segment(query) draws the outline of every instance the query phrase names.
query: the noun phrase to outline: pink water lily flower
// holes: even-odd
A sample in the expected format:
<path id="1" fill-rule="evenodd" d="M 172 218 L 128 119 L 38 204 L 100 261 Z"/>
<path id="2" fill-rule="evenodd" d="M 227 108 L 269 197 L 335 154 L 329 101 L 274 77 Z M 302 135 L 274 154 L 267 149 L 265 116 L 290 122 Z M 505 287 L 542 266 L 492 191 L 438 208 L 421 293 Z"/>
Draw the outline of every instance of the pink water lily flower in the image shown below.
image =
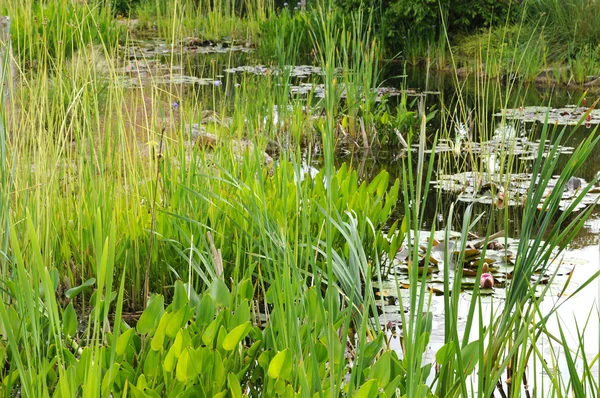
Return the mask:
<path id="1" fill-rule="evenodd" d="M 494 280 L 492 275 L 489 271 L 488 265 L 485 262 L 482 267 L 482 272 L 480 282 L 480 287 L 483 289 L 489 289 L 493 288 L 494 284 Z"/>

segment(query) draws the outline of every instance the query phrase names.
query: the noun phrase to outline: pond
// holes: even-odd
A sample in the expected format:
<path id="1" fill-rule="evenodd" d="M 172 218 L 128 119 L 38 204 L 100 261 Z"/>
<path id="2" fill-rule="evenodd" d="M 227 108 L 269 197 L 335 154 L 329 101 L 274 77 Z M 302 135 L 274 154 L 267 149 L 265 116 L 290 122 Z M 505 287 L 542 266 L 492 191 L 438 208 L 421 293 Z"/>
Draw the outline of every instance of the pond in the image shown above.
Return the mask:
<path id="1" fill-rule="evenodd" d="M 503 194 L 515 194 L 515 202 L 498 203 L 497 192 L 481 194 L 467 190 L 475 177 L 469 175 L 470 183 L 461 185 L 460 178 L 453 180 L 459 189 L 447 189 L 443 182 L 452 180 L 453 174 L 447 174 L 442 163 L 465 161 L 464 153 L 455 153 L 453 145 L 461 130 L 468 122 L 468 113 L 488 123 L 490 140 L 473 147 L 481 160 L 480 166 L 489 160 L 487 150 L 499 142 L 494 135 L 510 135 L 512 156 L 517 153 L 520 157 L 508 176 L 515 179 L 525 175 L 524 186 L 530 185 L 527 173 L 534 161 L 542 128 L 540 117 L 548 105 L 558 110 L 548 116 L 561 124 L 570 124 L 584 113 L 595 98 L 581 91 L 552 87 L 520 86 L 507 90 L 505 85 L 481 82 L 473 77 L 456 81 L 452 73 L 431 71 L 424 73 L 422 68 L 406 69 L 400 62 L 382 65 L 381 84 L 376 93 L 378 99 L 386 98 L 393 105 L 404 94 L 421 97 L 429 109 L 438 111 L 426 126 L 431 143 L 434 135 L 445 129 L 452 134 L 440 142 L 436 169 L 426 202 L 422 229 L 443 231 L 446 227 L 459 232 L 463 222 L 462 216 L 469 205 L 473 207 L 473 214 L 483 216 L 470 232 L 480 237 L 503 230 L 506 238 L 519 239 L 523 213 L 516 188 Z M 131 61 L 140 57 L 152 61 L 144 72 L 132 77 L 131 67 L 125 66 L 123 84 L 134 87 L 144 85 L 144 75 L 165 74 L 164 84 L 193 86 L 192 95 L 214 95 L 216 101 L 223 101 L 247 79 L 258 79 L 284 73 L 291 75 L 292 95 L 297 98 L 312 93 L 316 102 L 324 93 L 318 83 L 321 69 L 308 65 L 293 66 L 283 70 L 264 65 L 248 47 L 236 45 L 226 48 L 221 46 L 199 47 L 187 43 L 175 52 L 160 42 L 144 42 L 141 51 L 128 51 Z M 559 287 L 546 296 L 541 311 L 563 301 L 596 272 L 600 270 L 600 208 L 593 210 L 589 219 L 570 243 L 562 265 L 573 271 L 566 292 Z M 402 148 L 383 147 L 366 151 L 354 150 L 338 155 L 337 164 L 348 162 L 359 171 L 359 178 L 367 181 L 386 169 L 392 178 L 401 178 L 406 159 Z M 599 285 L 593 283 L 572 297 L 556 312 L 564 323 L 595 317 L 598 311 Z M 574 148 L 587 138 L 598 120 L 596 113 L 578 129 L 568 126 L 559 156 L 557 175 L 561 172 Z M 428 360 L 433 361 L 435 354 L 444 342 L 443 314 L 444 308 L 442 296 L 434 296 L 431 307 L 434 317 L 434 331 L 431 338 Z M 600 171 L 600 148 L 594 150 L 586 163 L 576 174 L 581 184 L 594 180 Z M 385 291 L 389 301 L 382 309 L 382 324 L 398 325 L 398 300 L 388 298 L 395 295 L 393 284 Z M 592 357 L 600 350 L 598 322 L 591 321 L 584 335 L 587 356 Z M 490 295 L 483 313 L 484 320 L 501 307 L 503 286 L 498 284 L 495 293 Z M 461 293 L 461 311 L 467 310 L 471 295 L 468 288 Z M 541 341 L 540 346 L 551 363 L 551 348 L 557 342 Z M 578 343 L 577 330 L 569 330 L 566 337 L 575 347 Z M 390 224 L 402 217 L 404 205 L 401 199 Z M 323 161 L 317 155 L 310 158 L 310 166 L 320 170 Z M 587 204 L 595 205 L 600 189 L 594 187 Z M 163 69 L 174 58 L 181 67 L 178 71 Z M 557 322 L 550 321 L 550 333 L 559 336 Z M 502 121 L 502 115 L 512 115 L 520 113 L 527 116 Z M 393 347 L 401 352 L 400 339 L 395 337 L 390 341 Z M 489 177 L 488 185 L 501 186 L 505 183 Z M 568 373 L 565 361 L 556 364 L 562 372 Z M 454 206 L 454 216 L 448 220 L 450 205 Z M 539 371 L 532 378 L 543 377 L 543 372 Z M 569 192 L 565 191 L 567 206 Z M 593 369 L 597 376 L 598 364 Z M 465 312 L 458 317 L 467 317 Z"/>

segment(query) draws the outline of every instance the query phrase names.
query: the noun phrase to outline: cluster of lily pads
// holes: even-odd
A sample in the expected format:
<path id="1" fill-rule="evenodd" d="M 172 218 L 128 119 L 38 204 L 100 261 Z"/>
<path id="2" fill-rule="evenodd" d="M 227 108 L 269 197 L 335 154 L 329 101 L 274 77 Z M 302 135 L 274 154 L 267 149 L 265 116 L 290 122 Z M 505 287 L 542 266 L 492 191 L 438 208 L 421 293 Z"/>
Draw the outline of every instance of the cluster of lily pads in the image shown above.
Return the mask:
<path id="1" fill-rule="evenodd" d="M 417 97 L 418 96 L 424 96 L 424 93 L 420 93 L 415 90 L 409 89 L 404 90 L 390 87 L 377 87 L 369 90 L 376 95 L 375 101 L 380 102 L 385 97 L 389 97 L 405 95 Z M 317 98 L 325 98 L 325 84 L 300 83 L 299 85 L 290 85 L 290 93 L 293 95 L 307 95 L 311 93 Z M 343 83 L 339 85 L 340 90 L 339 94 L 340 98 L 348 98 L 347 91 Z"/>
<path id="2" fill-rule="evenodd" d="M 527 134 L 523 125 L 517 126 L 516 127 L 510 124 L 500 124 L 493 133 L 491 139 L 480 142 L 476 142 L 469 138 L 466 130 L 463 125 L 457 130 L 455 139 L 441 138 L 435 148 L 435 153 L 450 152 L 454 152 L 460 155 L 466 153 L 478 155 L 484 157 L 490 157 L 513 156 L 520 160 L 532 160 L 536 158 L 540 152 L 540 142 L 536 140 L 532 140 Z M 543 146 L 542 156 L 546 156 L 550 153 L 551 149 L 555 149 L 558 154 L 571 154 L 574 148 L 572 147 L 559 145 L 555 147 L 547 143 Z M 431 149 L 426 152 L 430 153 L 434 150 Z"/>
<path id="3" fill-rule="evenodd" d="M 309 77 L 313 75 L 318 75 L 323 76 L 325 72 L 319 66 L 303 65 L 287 65 L 282 68 L 276 66 L 250 65 L 244 65 L 226 69 L 223 71 L 231 74 L 236 73 L 247 73 L 257 75 L 286 75 L 300 79 Z M 341 68 L 337 68 L 335 72 L 339 73 L 341 72 Z"/>
<path id="4" fill-rule="evenodd" d="M 525 203 L 533 175 L 525 173 L 495 173 L 471 171 L 454 174 L 444 174 L 439 176 L 437 181 L 432 182 L 433 186 L 444 191 L 456 194 L 458 200 L 471 203 L 494 204 L 500 206 L 519 206 Z M 559 209 L 563 212 L 570 207 L 574 200 L 588 183 L 583 178 L 573 177 L 569 181 L 562 193 Z M 600 187 L 593 186 L 572 211 L 580 211 L 588 206 L 596 204 L 600 198 Z M 542 208 L 544 202 L 555 188 L 558 182 L 559 176 L 554 176 L 549 182 L 538 208 Z"/>
<path id="5" fill-rule="evenodd" d="M 275 66 L 271 67 L 260 65 L 247 65 L 226 69 L 225 73 L 246 73 L 263 76 L 275 75 L 275 76 L 284 74 L 292 78 L 305 79 L 311 76 L 323 76 L 324 72 L 321 67 L 308 65 L 287 65 L 282 68 Z M 381 101 L 384 97 L 399 96 L 403 95 L 412 96 L 424 96 L 430 94 L 439 94 L 439 92 L 431 91 L 421 92 L 411 89 L 401 89 L 390 87 L 378 87 L 370 89 L 376 96 L 376 101 Z M 312 93 L 317 98 L 325 98 L 325 85 L 318 83 L 299 83 L 290 86 L 290 93 L 293 95 L 308 95 Z M 343 82 L 338 85 L 340 92 L 340 98 L 347 98 L 347 91 Z M 341 74 L 342 68 L 337 68 L 336 73 Z"/>
<path id="6" fill-rule="evenodd" d="M 118 75 L 116 79 L 110 79 L 121 87 L 130 88 L 142 87 L 150 84 L 155 85 L 208 85 L 219 86 L 223 83 L 218 79 L 190 76 L 182 73 L 183 69 L 182 65 L 174 65 L 162 62 L 160 57 L 182 54 L 192 55 L 197 54 L 222 54 L 232 52 L 250 52 L 254 50 L 247 46 L 231 43 L 227 45 L 202 41 L 192 38 L 188 38 L 172 45 L 160 39 L 140 40 L 132 40 L 120 49 L 125 61 L 123 65 L 116 69 Z"/>
<path id="7" fill-rule="evenodd" d="M 495 116 L 513 120 L 521 120 L 525 122 L 539 122 L 544 123 L 547 118 L 549 124 L 568 125 L 575 125 L 579 123 L 589 109 L 587 106 L 581 106 L 571 105 L 559 108 L 554 108 L 542 106 L 533 106 L 521 107 L 517 109 L 503 109 L 494 115 Z M 585 120 L 585 125 L 600 124 L 600 110 L 593 108 L 589 113 Z"/>
<path id="8" fill-rule="evenodd" d="M 203 41 L 192 38 L 187 38 L 182 40 L 177 43 L 167 43 L 164 39 L 151 39 L 137 40 L 133 39 L 129 41 L 127 45 L 123 46 L 121 50 L 125 57 L 130 60 L 139 59 L 148 59 L 160 56 L 184 54 L 224 54 L 232 52 L 240 52 L 249 53 L 255 51 L 251 47 L 233 43 L 215 43 Z"/>
<path id="9" fill-rule="evenodd" d="M 443 295 L 446 291 L 446 286 L 452 290 L 455 272 L 458 266 L 462 268 L 461 289 L 470 291 L 481 282 L 477 277 L 479 269 L 486 264 L 494 281 L 493 289 L 480 288 L 479 294 L 499 298 L 505 297 L 505 289 L 512 278 L 519 246 L 519 240 L 504 236 L 503 230 L 497 233 L 487 240 L 473 235 L 463 244 L 460 239 L 460 233 L 452 231 L 445 237 L 445 231 L 439 231 L 434 234 L 434 239 L 431 244 L 432 248 L 428 251 L 428 239 L 421 239 L 418 250 L 419 256 L 418 269 L 420 274 L 427 273 L 426 282 L 429 289 L 436 295 Z M 409 270 L 413 265 L 411 257 L 413 251 L 406 244 L 393 260 L 393 265 L 390 271 L 390 279 L 380 296 L 396 297 L 395 281 L 397 280 L 401 289 L 410 287 Z M 560 287 L 573 270 L 575 264 L 582 261 L 568 258 L 554 258 L 544 272 L 539 271 L 532 276 L 532 283 L 539 282 L 544 285 L 551 281 Z M 450 280 L 448 284 L 444 284 L 444 270 L 447 266 Z M 429 237 L 431 233 L 422 231 L 420 237 Z M 554 273 L 557 277 L 552 280 Z"/>

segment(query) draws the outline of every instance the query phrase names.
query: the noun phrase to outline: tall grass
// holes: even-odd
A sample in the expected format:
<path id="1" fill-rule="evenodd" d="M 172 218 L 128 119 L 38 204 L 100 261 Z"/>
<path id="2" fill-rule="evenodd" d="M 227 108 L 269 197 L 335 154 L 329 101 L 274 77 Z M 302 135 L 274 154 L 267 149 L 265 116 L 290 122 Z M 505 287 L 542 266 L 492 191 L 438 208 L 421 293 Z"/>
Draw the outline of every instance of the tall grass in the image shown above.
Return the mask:
<path id="1" fill-rule="evenodd" d="M 210 1 L 178 0 L 173 2 L 162 0 L 145 0 L 135 6 L 132 12 L 138 20 L 142 27 L 155 28 L 158 35 L 172 41 L 174 37 L 171 22 L 175 19 L 184 37 L 198 37 L 204 40 L 219 41 L 239 41 L 256 43 L 259 33 L 260 23 L 266 20 L 274 10 L 273 0 L 226 0 Z"/>
<path id="2" fill-rule="evenodd" d="M 536 243 L 523 239 L 516 269 L 519 279 L 512 283 L 500 314 L 484 326 L 478 297 L 470 303 L 468 325 L 475 327 L 478 337 L 458 334 L 458 294 L 445 298 L 445 355 L 439 354 L 440 373 L 431 377 L 434 367 L 423 358 L 432 328 L 431 297 L 423 276 L 414 266 L 409 270 L 410 288 L 399 295 L 410 306 L 402 321 L 403 352 L 390 351 L 378 317 L 378 301 L 372 289 L 382 281 L 383 251 L 392 258 L 406 231 L 408 242 L 418 241 L 435 162 L 424 154 L 428 134 L 425 102 L 419 105 L 418 152 L 408 152 L 401 181 L 391 181 L 386 171 L 366 182 L 348 165 L 336 166 L 336 146 L 344 117 L 366 128 L 364 143 L 371 143 L 377 133 L 374 129 L 377 42 L 372 38 L 368 13 L 356 12 L 345 25 L 330 17 L 330 4 L 321 4 L 306 17 L 318 65 L 323 69 L 324 99 L 302 102 L 290 95 L 290 74 L 266 77 L 241 77 L 236 91 L 233 84 L 189 90 L 152 81 L 137 90 L 118 86 L 118 54 L 110 43 L 86 34 L 74 34 L 71 57 L 49 49 L 60 48 L 61 35 L 43 35 L 41 44 L 28 48 L 36 35 L 24 29 L 15 43 L 19 88 L 0 113 L 0 237 L 1 287 L 0 316 L 1 354 L 7 365 L 0 371 L 3 395 L 46 396 L 177 396 L 240 395 L 375 396 L 463 395 L 476 392 L 487 397 L 508 368 L 516 381 L 527 363 L 527 352 L 543 330 L 549 314 L 541 313 L 527 279 L 534 269 L 546 266 L 552 244 L 563 245 L 579 228 L 587 213 L 569 223 L 563 216 L 551 226 L 559 194 L 550 197 L 544 216 L 533 215 L 541 191 L 531 190 L 522 230 Z M 202 121 L 202 111 L 210 107 L 219 119 L 203 125 L 218 135 L 218 144 L 211 151 L 192 143 L 189 124 Z M 160 1 L 155 8 L 168 14 L 173 43 L 188 33 L 174 27 L 177 16 L 196 17 L 185 2 L 168 11 Z M 597 139 L 594 134 L 575 152 L 572 162 L 561 178 L 562 186 L 588 155 Z M 296 60 L 297 48 L 274 39 L 275 61 L 281 69 Z M 313 155 L 315 141 L 323 157 L 323 168 L 315 176 L 303 173 Z M 278 164 L 267 165 L 264 150 L 269 139 L 281 143 Z M 406 222 L 389 229 L 386 225 L 397 204 L 402 194 Z M 542 164 L 539 156 L 536 166 L 542 187 L 556 165 L 555 159 Z M 263 20 L 268 3 L 256 3 L 257 8 L 242 10 L 250 21 Z M 240 4 L 232 2 L 210 10 L 225 19 Z M 477 216 L 466 214 L 462 233 L 464 238 Z M 413 264 L 419 264 L 418 245 L 410 245 Z M 587 376 L 573 390 L 594 387 Z M 104 15 L 104 9 L 83 8 L 88 15 Z M 544 230 L 555 232 L 553 239 L 541 244 Z M 475 365 L 479 369 L 475 387 L 470 387 Z M 275 105 L 283 121 L 273 123 Z M 35 67 L 26 64 L 32 59 L 43 60 Z M 176 110 L 172 105 L 174 97 L 181 101 Z"/>

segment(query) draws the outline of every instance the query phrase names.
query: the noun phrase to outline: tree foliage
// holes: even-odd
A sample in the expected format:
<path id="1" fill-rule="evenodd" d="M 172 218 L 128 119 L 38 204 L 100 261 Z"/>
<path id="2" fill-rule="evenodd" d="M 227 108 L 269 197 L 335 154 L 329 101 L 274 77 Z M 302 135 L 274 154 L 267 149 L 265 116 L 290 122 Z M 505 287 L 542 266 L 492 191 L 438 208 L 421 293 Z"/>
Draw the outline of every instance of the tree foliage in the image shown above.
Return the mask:
<path id="1" fill-rule="evenodd" d="M 497 23 L 504 24 L 509 15 L 516 15 L 517 2 L 513 0 L 336 0 L 339 7 L 346 11 L 361 7 L 373 7 L 377 20 L 376 28 L 385 42 L 387 48 L 393 51 L 398 51 L 402 50 L 406 41 L 420 41 L 424 43 L 443 37 L 441 32 L 446 32 L 450 37 L 463 32 L 471 31 Z"/>

